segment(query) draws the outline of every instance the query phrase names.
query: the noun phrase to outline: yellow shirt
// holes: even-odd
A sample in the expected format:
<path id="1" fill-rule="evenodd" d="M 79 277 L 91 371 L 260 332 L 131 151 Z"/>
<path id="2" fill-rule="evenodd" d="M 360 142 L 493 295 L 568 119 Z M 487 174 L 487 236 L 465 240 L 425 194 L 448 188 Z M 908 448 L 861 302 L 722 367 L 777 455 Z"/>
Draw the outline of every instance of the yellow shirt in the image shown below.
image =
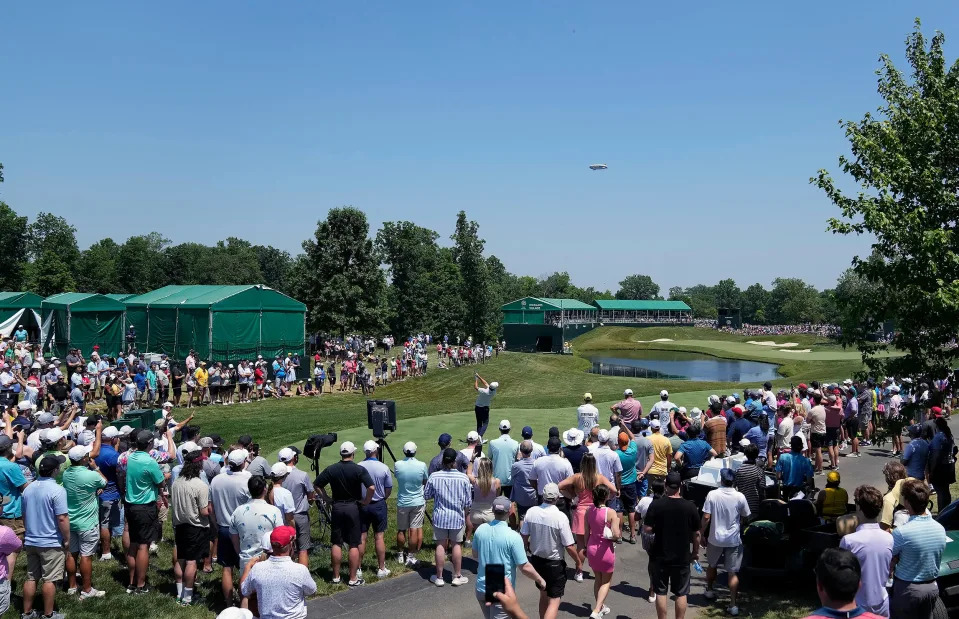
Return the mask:
<path id="1" fill-rule="evenodd" d="M 195 371 L 195 376 L 198 386 L 202 387 L 206 387 L 208 382 L 208 372 L 201 367 Z"/>
<path id="2" fill-rule="evenodd" d="M 894 517 L 896 508 L 900 503 L 902 486 L 905 480 L 913 478 L 907 477 L 906 479 L 898 480 L 893 487 L 884 497 L 883 502 L 883 506 L 881 514 L 880 523 L 892 528 L 894 523 Z"/>
<path id="3" fill-rule="evenodd" d="M 654 475 L 663 476 L 667 475 L 669 463 L 672 455 L 672 447 L 670 441 L 660 433 L 654 431 L 649 438 L 653 446 L 653 464 L 649 471 L 649 475 Z"/>
<path id="4" fill-rule="evenodd" d="M 822 515 L 826 517 L 839 517 L 847 512 L 848 494 L 846 490 L 842 488 L 836 488 L 826 487 L 823 491 L 825 497 L 823 502 Z"/>

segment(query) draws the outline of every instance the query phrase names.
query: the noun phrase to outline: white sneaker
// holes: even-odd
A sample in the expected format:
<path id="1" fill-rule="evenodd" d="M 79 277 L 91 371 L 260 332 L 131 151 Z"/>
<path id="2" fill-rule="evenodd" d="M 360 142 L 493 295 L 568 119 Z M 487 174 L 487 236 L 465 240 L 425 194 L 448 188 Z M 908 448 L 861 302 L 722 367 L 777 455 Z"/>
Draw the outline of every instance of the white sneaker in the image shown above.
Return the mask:
<path id="1" fill-rule="evenodd" d="M 584 576 L 583 578 L 583 573 L 580 571 L 574 574 L 574 581 L 579 582 L 583 582 Z"/>
<path id="2" fill-rule="evenodd" d="M 604 604 L 600 612 L 601 616 L 605 616 L 611 612 L 610 608 Z"/>
<path id="3" fill-rule="evenodd" d="M 466 576 L 461 575 L 454 577 L 451 581 L 452 586 L 460 586 L 468 583 L 469 581 Z"/>
<path id="4" fill-rule="evenodd" d="M 406 559 L 405 565 L 409 568 L 414 569 L 418 568 L 420 563 L 418 559 L 412 555 L 408 555 Z"/>
<path id="5" fill-rule="evenodd" d="M 384 568 L 382 569 L 378 569 L 377 574 L 377 578 L 379 579 L 383 579 L 388 577 L 391 573 L 390 569 Z"/>
<path id="6" fill-rule="evenodd" d="M 152 541 L 149 547 L 149 553 L 154 555 L 158 553 L 158 547 L 156 543 Z"/>
<path id="7" fill-rule="evenodd" d="M 430 582 L 434 584 L 435 586 L 440 587 L 444 586 L 445 585 L 445 581 L 441 577 L 437 577 L 435 574 L 430 576 Z"/>
<path id="8" fill-rule="evenodd" d="M 90 598 L 98 598 L 106 596 L 106 591 L 96 589 L 91 587 L 90 591 L 81 591 L 79 596 L 80 600 L 84 600 Z"/>
<path id="9" fill-rule="evenodd" d="M 67 595 L 74 595 L 77 593 L 78 589 L 77 587 L 71 587 L 66 590 Z"/>
<path id="10" fill-rule="evenodd" d="M 99 559 L 99 561 L 109 561 L 113 560 L 112 552 L 107 554 L 102 555 Z"/>
<path id="11" fill-rule="evenodd" d="M 728 613 L 733 616 L 738 616 L 739 614 L 739 610 L 738 606 L 732 606 L 727 609 Z"/>
<path id="12" fill-rule="evenodd" d="M 712 589 L 706 589 L 704 592 L 704 597 L 709 600 L 715 600 L 717 596 L 716 595 L 715 591 Z"/>
<path id="13" fill-rule="evenodd" d="M 406 554 L 403 552 L 398 552 L 397 555 L 397 562 L 402 564 L 406 562 Z"/>
<path id="14" fill-rule="evenodd" d="M 362 570 L 361 568 L 357 568 L 356 573 L 356 579 L 358 580 L 362 579 L 363 575 Z"/>

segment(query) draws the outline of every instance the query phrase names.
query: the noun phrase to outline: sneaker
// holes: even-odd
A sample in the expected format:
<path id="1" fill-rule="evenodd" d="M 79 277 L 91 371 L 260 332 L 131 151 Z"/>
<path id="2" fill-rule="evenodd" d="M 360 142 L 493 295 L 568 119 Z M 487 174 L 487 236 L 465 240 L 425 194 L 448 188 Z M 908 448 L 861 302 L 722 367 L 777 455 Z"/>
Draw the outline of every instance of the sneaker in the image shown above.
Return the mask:
<path id="1" fill-rule="evenodd" d="M 654 592 L 650 592 L 646 600 L 650 603 L 655 603 L 657 597 L 655 593 Z"/>
<path id="2" fill-rule="evenodd" d="M 158 546 L 155 542 L 151 542 L 150 546 L 149 547 L 149 553 L 155 556 L 158 552 Z"/>
<path id="3" fill-rule="evenodd" d="M 357 580 L 350 581 L 348 582 L 348 586 L 352 588 L 358 587 L 364 585 L 365 583 L 364 579 L 360 578 L 355 579 Z"/>
<path id="4" fill-rule="evenodd" d="M 397 562 L 403 565 L 406 561 L 406 554 L 403 552 L 398 552 L 397 555 Z"/>
<path id="5" fill-rule="evenodd" d="M 99 561 L 103 562 L 105 561 L 109 561 L 113 560 L 113 556 L 112 553 L 108 553 L 100 556 Z"/>
<path id="6" fill-rule="evenodd" d="M 865 440 L 864 440 L 860 442 L 861 447 L 862 446 L 870 446 L 872 445 L 871 441 Z M 734 607 L 733 607 L 731 608 L 736 608 Z"/>
<path id="7" fill-rule="evenodd" d="M 363 576 L 362 568 L 357 568 L 356 573 L 356 579 L 358 580 L 362 580 Z"/>
<path id="8" fill-rule="evenodd" d="M 824 471 L 819 470 L 821 471 L 815 471 L 815 476 L 822 476 L 824 475 Z"/>
<path id="9" fill-rule="evenodd" d="M 377 578 L 379 579 L 383 579 L 388 577 L 391 573 L 391 571 L 386 568 L 382 568 L 384 569 L 379 569 L 377 572 Z"/>
<path id="10" fill-rule="evenodd" d="M 336 577 L 331 579 L 331 584 L 340 584 L 342 581 L 340 577 Z"/>
<path id="11" fill-rule="evenodd" d="M 580 570 L 574 574 L 574 581 L 579 582 L 583 582 L 584 576 L 583 578 L 583 574 Z"/>
<path id="12" fill-rule="evenodd" d="M 37 617 L 42 617 L 45 619 L 65 619 L 65 617 L 62 613 L 56 612 L 55 612 L 50 615 L 40 615 Z"/>
<path id="13" fill-rule="evenodd" d="M 460 575 L 454 577 L 451 581 L 452 586 L 460 586 L 468 583 L 470 581 L 466 576 Z"/>
<path id="14" fill-rule="evenodd" d="M 858 452 L 854 452 L 847 455 L 847 457 L 854 458 L 860 458 L 861 456 Z"/>
<path id="15" fill-rule="evenodd" d="M 466 548 L 471 548 L 472 546 L 472 541 L 471 539 L 467 539 L 466 541 L 465 539 L 464 546 Z"/>
<path id="16" fill-rule="evenodd" d="M 126 593 L 128 594 L 132 594 L 134 593 L 136 589 L 134 585 L 131 584 L 126 586 Z"/>
<path id="17" fill-rule="evenodd" d="M 440 587 L 444 586 L 446 582 L 442 579 L 444 578 L 439 577 L 434 574 L 430 576 L 430 582 L 434 584 L 435 586 Z"/>
<path id="18" fill-rule="evenodd" d="M 149 585 L 145 585 L 142 587 L 137 587 L 134 592 L 135 595 L 142 595 L 150 593 L 152 591 Z"/>
<path id="19" fill-rule="evenodd" d="M 420 564 L 419 560 L 412 556 L 407 556 L 405 564 L 408 568 L 413 569 L 417 569 Z"/>
<path id="20" fill-rule="evenodd" d="M 76 587 L 71 587 L 66 590 L 67 595 L 75 595 L 77 592 L 78 588 Z"/>
<path id="21" fill-rule="evenodd" d="M 704 592 L 704 597 L 709 600 L 715 600 L 717 596 L 716 595 L 715 591 L 711 589 L 706 589 Z"/>
<path id="22" fill-rule="evenodd" d="M 604 604 L 600 612 L 601 616 L 605 616 L 611 612 L 610 608 Z"/>
<path id="23" fill-rule="evenodd" d="M 96 589 L 91 587 L 90 591 L 81 591 L 79 596 L 80 600 L 84 600 L 90 598 L 98 598 L 106 596 L 106 591 Z"/>
<path id="24" fill-rule="evenodd" d="M 727 607 L 727 611 L 730 615 L 734 616 L 738 616 L 739 614 L 739 610 L 738 606 L 732 606 L 728 608 Z"/>
<path id="25" fill-rule="evenodd" d="M 603 615 L 599 613 L 594 612 L 589 615 L 589 619 L 602 619 Z"/>
<path id="26" fill-rule="evenodd" d="M 36 610 L 33 610 L 29 613 L 21 613 L 21 619 L 38 619 L 38 614 Z"/>
<path id="27" fill-rule="evenodd" d="M 184 607 L 188 607 L 192 605 L 192 598 L 189 600 L 181 598 L 176 600 L 176 602 L 178 606 Z"/>

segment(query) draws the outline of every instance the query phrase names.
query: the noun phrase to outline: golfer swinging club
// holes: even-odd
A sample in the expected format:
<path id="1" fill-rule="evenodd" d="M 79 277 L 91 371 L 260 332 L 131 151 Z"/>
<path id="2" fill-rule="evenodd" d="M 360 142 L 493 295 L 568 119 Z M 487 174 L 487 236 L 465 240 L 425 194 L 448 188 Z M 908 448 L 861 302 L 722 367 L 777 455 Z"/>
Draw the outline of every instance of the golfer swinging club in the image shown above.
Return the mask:
<path id="1" fill-rule="evenodd" d="M 474 373 L 474 388 L 477 392 L 477 396 L 474 409 L 476 418 L 476 428 L 479 435 L 483 437 L 487 428 L 489 423 L 490 403 L 499 386 L 497 382 L 487 383 L 478 373 Z M 483 382 L 483 387 L 479 387 L 480 382 Z"/>

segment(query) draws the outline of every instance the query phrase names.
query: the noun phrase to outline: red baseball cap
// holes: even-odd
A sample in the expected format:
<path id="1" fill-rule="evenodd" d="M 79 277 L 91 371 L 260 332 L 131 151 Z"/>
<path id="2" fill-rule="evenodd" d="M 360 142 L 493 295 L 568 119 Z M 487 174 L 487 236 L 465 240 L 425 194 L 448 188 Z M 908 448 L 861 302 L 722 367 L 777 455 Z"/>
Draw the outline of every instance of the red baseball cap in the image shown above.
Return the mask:
<path id="1" fill-rule="evenodd" d="M 933 407 L 932 406 L 931 411 L 936 417 L 941 417 L 942 415 L 942 409 L 939 407 Z"/>
<path id="2" fill-rule="evenodd" d="M 800 383 L 797 388 L 801 391 L 805 391 L 808 388 L 806 384 L 804 383 Z"/>
<path id="3" fill-rule="evenodd" d="M 280 526 L 275 528 L 274 528 L 270 535 L 270 541 L 273 546 L 283 547 L 289 545 L 296 536 L 296 532 L 295 528 L 288 526 Z"/>

